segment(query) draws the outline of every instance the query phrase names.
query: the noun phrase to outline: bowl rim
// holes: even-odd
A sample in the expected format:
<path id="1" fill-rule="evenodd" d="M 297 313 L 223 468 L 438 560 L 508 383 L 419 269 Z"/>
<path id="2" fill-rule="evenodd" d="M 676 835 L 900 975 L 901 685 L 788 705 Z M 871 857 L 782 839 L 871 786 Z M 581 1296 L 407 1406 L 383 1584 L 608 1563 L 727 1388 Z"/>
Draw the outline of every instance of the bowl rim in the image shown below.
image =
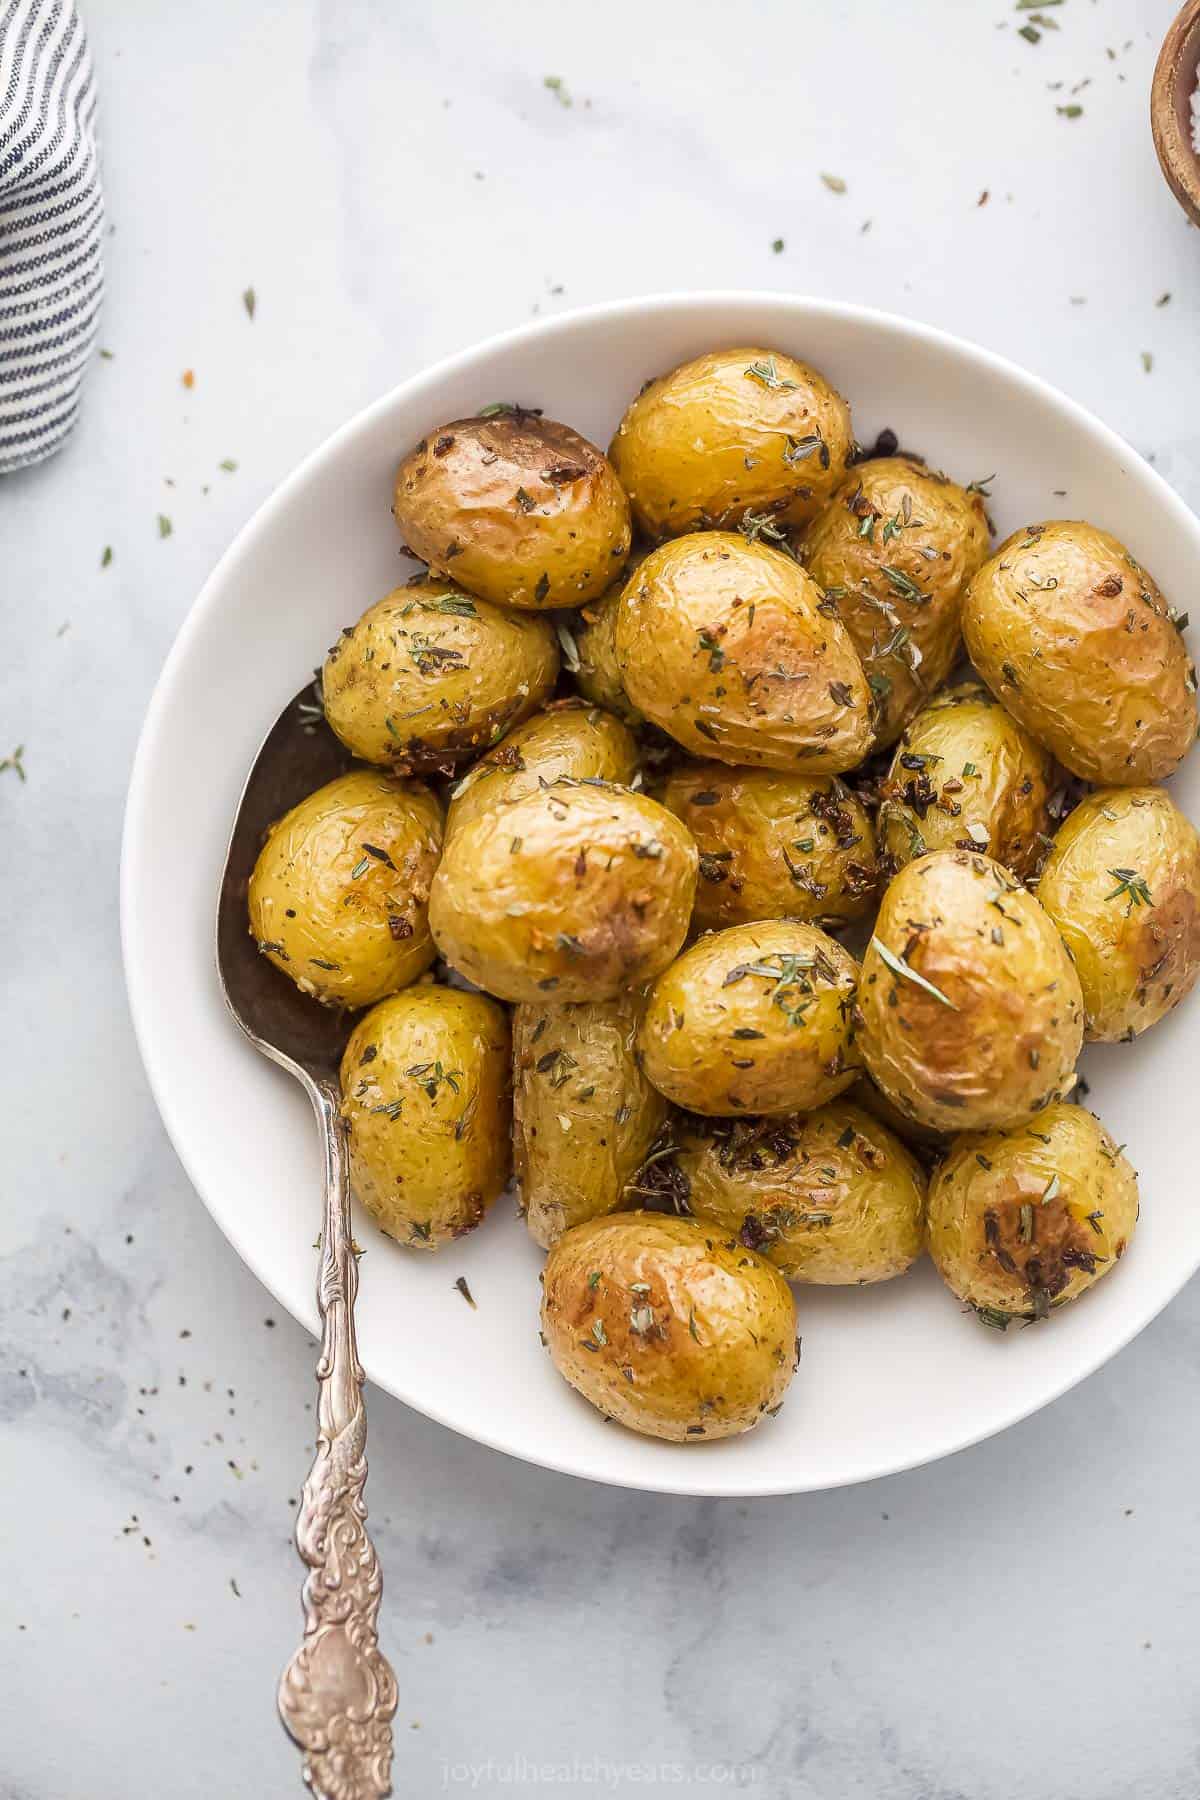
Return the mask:
<path id="1" fill-rule="evenodd" d="M 215 596 L 260 529 L 290 504 L 293 493 L 326 463 L 334 462 L 344 444 L 388 411 L 505 350 L 536 340 L 569 334 L 585 323 L 631 323 L 665 311 L 699 315 L 723 307 L 752 308 L 762 313 L 764 339 L 776 322 L 789 328 L 814 317 L 861 325 L 939 349 L 989 370 L 1059 411 L 1120 460 L 1133 462 L 1200 555 L 1200 521 L 1173 487 L 1113 428 L 1049 381 L 970 339 L 887 310 L 828 297 L 773 290 L 726 288 L 661 292 L 594 303 L 509 328 L 459 349 L 416 371 L 358 411 L 304 456 L 243 524 L 204 582 L 181 622 L 155 680 L 134 752 L 123 819 L 119 885 L 122 964 L 135 1041 L 160 1118 L 188 1179 L 228 1243 L 274 1299 L 316 1337 L 320 1335 L 315 1299 L 282 1292 L 270 1270 L 242 1240 L 233 1218 L 219 1213 L 194 1173 L 172 1095 L 172 1084 L 158 1064 L 148 1018 L 148 972 L 139 961 L 134 920 L 139 902 L 138 868 L 150 782 L 160 734 L 172 708 L 174 686 L 189 658 L 191 642 Z M 773 1478 L 755 1480 L 752 1464 L 740 1468 L 737 1486 L 705 1480 L 706 1459 L 683 1451 L 679 1459 L 632 1482 L 581 1457 L 556 1456 L 552 1441 L 535 1452 L 507 1441 L 501 1433 L 467 1427 L 368 1365 L 367 1378 L 403 1403 L 448 1429 L 537 1467 L 618 1488 L 694 1497 L 761 1498 L 832 1489 L 881 1479 L 953 1456 L 1017 1425 L 1086 1380 L 1137 1336 L 1184 1287 L 1196 1269 L 1185 1266 L 1166 1297 L 1154 1296 L 1131 1314 L 1124 1327 L 1078 1367 L 1031 1400 L 1017 1398 L 1009 1410 L 932 1448 L 922 1448 L 909 1457 L 881 1456 L 878 1463 L 840 1477 L 812 1482 Z M 214 908 L 219 871 L 213 870 Z"/>

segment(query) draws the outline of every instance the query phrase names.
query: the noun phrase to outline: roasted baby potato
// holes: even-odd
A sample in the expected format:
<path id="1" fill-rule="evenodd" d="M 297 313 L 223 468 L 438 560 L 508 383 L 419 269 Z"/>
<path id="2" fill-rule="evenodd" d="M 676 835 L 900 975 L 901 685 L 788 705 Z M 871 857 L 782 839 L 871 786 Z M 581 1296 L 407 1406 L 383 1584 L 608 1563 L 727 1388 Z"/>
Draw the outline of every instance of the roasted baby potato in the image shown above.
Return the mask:
<path id="1" fill-rule="evenodd" d="M 648 1079 L 675 1104 L 704 1115 L 773 1114 L 816 1108 L 844 1090 L 855 1078 L 860 1063 L 852 1050 L 852 1021 L 859 968 L 848 951 L 813 924 L 788 920 L 739 926 L 703 937 L 661 975 L 652 987 L 638 1036 L 639 1057 Z"/>
<path id="2" fill-rule="evenodd" d="M 354 1192 L 385 1233 L 414 1248 L 430 1250 L 473 1229 L 507 1182 L 510 1169 L 510 1034 L 505 1010 L 485 996 L 423 983 L 380 1003 L 361 1019 L 347 1045 L 341 1064 L 342 1114 L 348 1129 L 351 1179 Z"/>
<path id="3" fill-rule="evenodd" d="M 701 528 L 731 527 L 760 514 L 776 529 L 804 525 L 840 481 L 853 448 L 849 406 L 816 370 L 781 353 L 754 348 L 732 348 L 702 355 L 647 383 L 627 409 L 608 452 L 642 531 L 654 541 Z"/>
<path id="4" fill-rule="evenodd" d="M 629 578 L 645 557 L 636 553 L 624 572 L 603 596 L 581 608 L 571 628 L 579 666 L 572 672 L 575 685 L 584 697 L 615 715 L 627 724 L 636 727 L 643 722 L 641 714 L 629 699 L 625 691 L 616 654 L 615 631 L 620 595 Z"/>
<path id="5" fill-rule="evenodd" d="M 1105 788 L 1086 797 L 1061 825 L 1038 882 L 1038 898 L 1059 929 L 1074 960 L 1083 993 L 1088 1039 L 1107 1041 L 1133 1038 L 1166 1014 L 1190 993 L 1200 973 L 1200 836 L 1162 788 Z"/>
<path id="6" fill-rule="evenodd" d="M 440 953 L 469 981 L 506 1000 L 568 1002 L 614 998 L 622 989 L 646 984 L 672 960 L 685 937 L 694 897 L 698 853 L 688 832 L 664 807 L 630 789 L 561 777 L 546 789 L 480 815 L 453 834 L 433 882 L 429 924 Z"/>
<path id="7" fill-rule="evenodd" d="M 814 777 L 710 763 L 683 763 L 670 773 L 661 792 L 661 801 L 689 827 L 701 855 L 693 922 L 702 930 L 783 917 L 801 918 L 831 928 L 862 916 L 869 908 L 877 883 L 875 833 L 861 801 L 836 777 Z"/>
<path id="8" fill-rule="evenodd" d="M 871 685 L 877 748 L 892 744 L 925 697 L 944 681 L 959 654 L 961 602 L 965 586 L 989 553 L 990 535 L 982 494 L 956 485 L 947 476 L 899 455 L 868 460 L 855 468 L 808 529 L 799 554 L 817 583 L 836 603 Z"/>
<path id="9" fill-rule="evenodd" d="M 644 1006 L 640 995 L 623 995 L 614 1000 L 567 1005 L 518 1005 L 513 1016 L 514 1076 L 514 1154 L 523 1210 L 530 1233 L 543 1248 L 549 1247 L 570 1227 L 621 1208 L 627 1183 L 640 1167 L 667 1116 L 667 1103 L 643 1076 L 635 1056 L 636 1029 Z"/>
<path id="10" fill-rule="evenodd" d="M 973 1308 L 983 1323 L 1004 1330 L 1012 1319 L 1035 1320 L 1075 1298 L 1111 1269 L 1126 1251 L 1138 1217 L 1138 1189 L 1134 1170 L 1093 1114 L 1078 1106 L 1054 1103 L 1021 1127 L 959 1137 L 932 1179 L 929 1193 L 927 1238 L 932 1260 L 951 1291 Z"/>
<path id="11" fill-rule="evenodd" d="M 638 749 L 625 724 L 601 709 L 575 699 L 555 703 L 517 728 L 472 766 L 454 787 L 446 822 L 447 839 L 467 822 L 500 803 L 522 798 L 564 774 L 582 780 L 600 779 L 609 783 L 628 784 L 637 770 Z"/>
<path id="12" fill-rule="evenodd" d="M 681 1442 L 710 1440 L 742 1433 L 779 1408 L 798 1358 L 794 1301 L 783 1277 L 763 1259 L 703 1222 L 646 1212 L 632 1212 L 595 1219 L 570 1229 L 551 1249 L 544 1272 L 542 1334 L 558 1372 L 603 1414 L 641 1434 Z"/>
<path id="13" fill-rule="evenodd" d="M 838 1100 L 810 1113 L 769 1120 L 715 1121 L 708 1130 L 686 1129 L 674 1162 L 687 1185 L 690 1212 L 764 1256 L 789 1280 L 830 1285 L 862 1284 L 890 1279 L 907 1269 L 923 1249 L 925 1178 L 919 1164 L 902 1142 L 868 1112 Z"/>
<path id="14" fill-rule="evenodd" d="M 1082 1041 L 1083 1005 L 1078 977 L 1052 919 L 1007 870 L 983 855 L 945 850 L 908 863 L 887 888 L 860 976 L 857 1049 L 873 1081 L 901 1111 L 921 1124 L 943 1132 L 1018 1124 L 1070 1090 Z"/>
<path id="15" fill-rule="evenodd" d="M 411 553 L 473 594 L 498 605 L 534 609 L 570 607 L 601 596 L 625 562 L 631 543 L 630 503 L 602 451 L 569 427 L 513 406 L 451 423 L 424 438 L 401 464 L 396 476 L 393 513 Z"/>
<path id="16" fill-rule="evenodd" d="M 435 953 L 427 922 L 427 903 L 442 844 L 442 812 L 435 797 L 421 784 L 403 782 L 377 771 L 356 770 L 326 784 L 272 825 L 250 878 L 248 896 L 249 928 L 261 951 L 306 993 L 328 1005 L 352 1008 L 370 1005 L 412 982 L 432 961 Z"/>
<path id="17" fill-rule="evenodd" d="M 421 576 L 370 607 L 355 626 L 346 628 L 327 656 L 322 677 L 326 718 L 336 734 L 357 757 L 402 771 L 450 770 L 481 748 L 487 748 L 536 710 L 554 685 L 559 665 L 558 645 L 551 621 L 514 615 L 466 594 L 449 582 Z"/>
<path id="18" fill-rule="evenodd" d="M 1050 803 L 1055 773 L 1053 758 L 1004 709 L 983 684 L 970 682 L 942 690 L 925 704 L 908 723 L 880 792 L 878 823 L 881 857 L 890 872 L 927 852 L 955 848 L 981 850 L 1025 881 L 1035 872 L 1051 827 Z"/>
<path id="19" fill-rule="evenodd" d="M 963 604 L 963 631 L 970 656 L 981 676 L 1009 711 L 1073 773 L 1091 782 L 1136 786 L 1163 779 L 1177 766 L 1197 736 L 1196 680 L 1183 639 L 1155 582 L 1113 535 L 1081 521 L 1050 521 L 1013 533 L 971 581 Z"/>
<path id="20" fill-rule="evenodd" d="M 861 762 L 871 742 L 869 691 L 856 651 L 834 608 L 799 565 L 781 552 L 736 533 L 705 532 L 674 539 L 649 554 L 627 583 L 619 603 L 616 626 L 617 657 L 625 690 L 639 711 L 694 754 L 728 763 L 819 773 L 838 772 Z"/>

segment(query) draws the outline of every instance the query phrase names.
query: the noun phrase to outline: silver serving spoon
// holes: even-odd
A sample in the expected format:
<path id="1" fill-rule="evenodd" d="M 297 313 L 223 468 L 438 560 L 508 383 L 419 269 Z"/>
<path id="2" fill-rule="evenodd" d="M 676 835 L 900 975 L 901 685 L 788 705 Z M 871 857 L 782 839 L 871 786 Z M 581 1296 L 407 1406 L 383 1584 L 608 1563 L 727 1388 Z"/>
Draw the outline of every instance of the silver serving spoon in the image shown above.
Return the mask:
<path id="1" fill-rule="evenodd" d="M 237 813 L 219 893 L 216 938 L 217 968 L 223 996 L 237 1023 L 259 1050 L 299 1080 L 312 1101 L 325 1143 L 325 1193 L 317 1297 L 323 1332 L 319 1363 L 316 1454 L 304 1488 L 295 1531 L 298 1550 L 309 1571 L 303 1585 L 304 1639 L 281 1676 L 277 1700 L 283 1724 L 304 1753 L 303 1777 L 319 1800 L 369 1800 L 391 1793 L 392 1724 L 398 1696 L 393 1670 L 379 1649 L 377 1623 L 383 1583 L 379 1563 L 365 1526 L 366 1422 L 354 1323 L 358 1273 L 352 1234 L 346 1142 L 339 1110 L 338 1065 L 352 1021 L 302 995 L 258 950 L 248 928 L 247 887 L 266 829 L 290 807 L 349 767 L 352 760 L 324 723 L 309 686 L 287 705 L 266 738 L 251 770 Z"/>

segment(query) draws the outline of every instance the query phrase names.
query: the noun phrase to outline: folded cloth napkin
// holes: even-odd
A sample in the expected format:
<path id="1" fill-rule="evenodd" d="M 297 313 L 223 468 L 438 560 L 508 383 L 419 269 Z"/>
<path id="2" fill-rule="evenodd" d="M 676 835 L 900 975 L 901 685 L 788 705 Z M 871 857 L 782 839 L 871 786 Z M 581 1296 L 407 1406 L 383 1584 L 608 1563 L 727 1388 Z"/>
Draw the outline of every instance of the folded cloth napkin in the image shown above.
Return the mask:
<path id="1" fill-rule="evenodd" d="M 102 295 L 103 200 L 95 135 L 95 87 L 86 36 L 71 0 L 0 0 L 0 474 L 52 455 L 72 427 L 79 409 L 81 382 L 94 350 Z"/>

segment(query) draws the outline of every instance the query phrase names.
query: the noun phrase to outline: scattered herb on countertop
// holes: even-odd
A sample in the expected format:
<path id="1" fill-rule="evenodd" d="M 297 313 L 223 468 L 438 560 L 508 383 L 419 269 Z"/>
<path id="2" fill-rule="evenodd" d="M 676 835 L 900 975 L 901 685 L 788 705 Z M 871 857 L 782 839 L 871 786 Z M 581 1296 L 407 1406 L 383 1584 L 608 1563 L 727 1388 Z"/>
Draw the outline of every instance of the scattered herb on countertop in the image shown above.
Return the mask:
<path id="1" fill-rule="evenodd" d="M 255 318 L 257 303 L 257 298 L 255 288 L 251 286 L 245 289 L 242 296 L 243 304 L 248 317 L 252 322 Z"/>
<path id="2" fill-rule="evenodd" d="M 574 104 L 561 76 L 553 75 L 545 75 L 543 79 L 543 87 L 553 93 L 559 104 L 566 108 L 570 108 Z"/>
<path id="3" fill-rule="evenodd" d="M 464 1276 L 458 1276 L 453 1284 L 455 1288 L 462 1296 L 472 1310 L 477 1310 L 477 1306 L 470 1289 L 467 1280 Z"/>
<path id="4" fill-rule="evenodd" d="M 0 761 L 0 774 L 11 769 L 15 772 L 22 783 L 27 782 L 27 775 L 23 764 L 24 746 L 19 744 L 9 756 Z"/>
<path id="5" fill-rule="evenodd" d="M 166 515 L 159 513 L 157 517 L 157 528 L 160 539 L 171 537 L 173 530 L 172 520 Z"/>
<path id="6" fill-rule="evenodd" d="M 847 182 L 838 175 L 822 171 L 819 176 L 823 184 L 832 192 L 840 195 L 847 192 Z"/>
<path id="7" fill-rule="evenodd" d="M 100 565 L 101 569 L 109 567 L 113 560 L 113 550 L 111 545 L 106 545 L 101 556 Z"/>

